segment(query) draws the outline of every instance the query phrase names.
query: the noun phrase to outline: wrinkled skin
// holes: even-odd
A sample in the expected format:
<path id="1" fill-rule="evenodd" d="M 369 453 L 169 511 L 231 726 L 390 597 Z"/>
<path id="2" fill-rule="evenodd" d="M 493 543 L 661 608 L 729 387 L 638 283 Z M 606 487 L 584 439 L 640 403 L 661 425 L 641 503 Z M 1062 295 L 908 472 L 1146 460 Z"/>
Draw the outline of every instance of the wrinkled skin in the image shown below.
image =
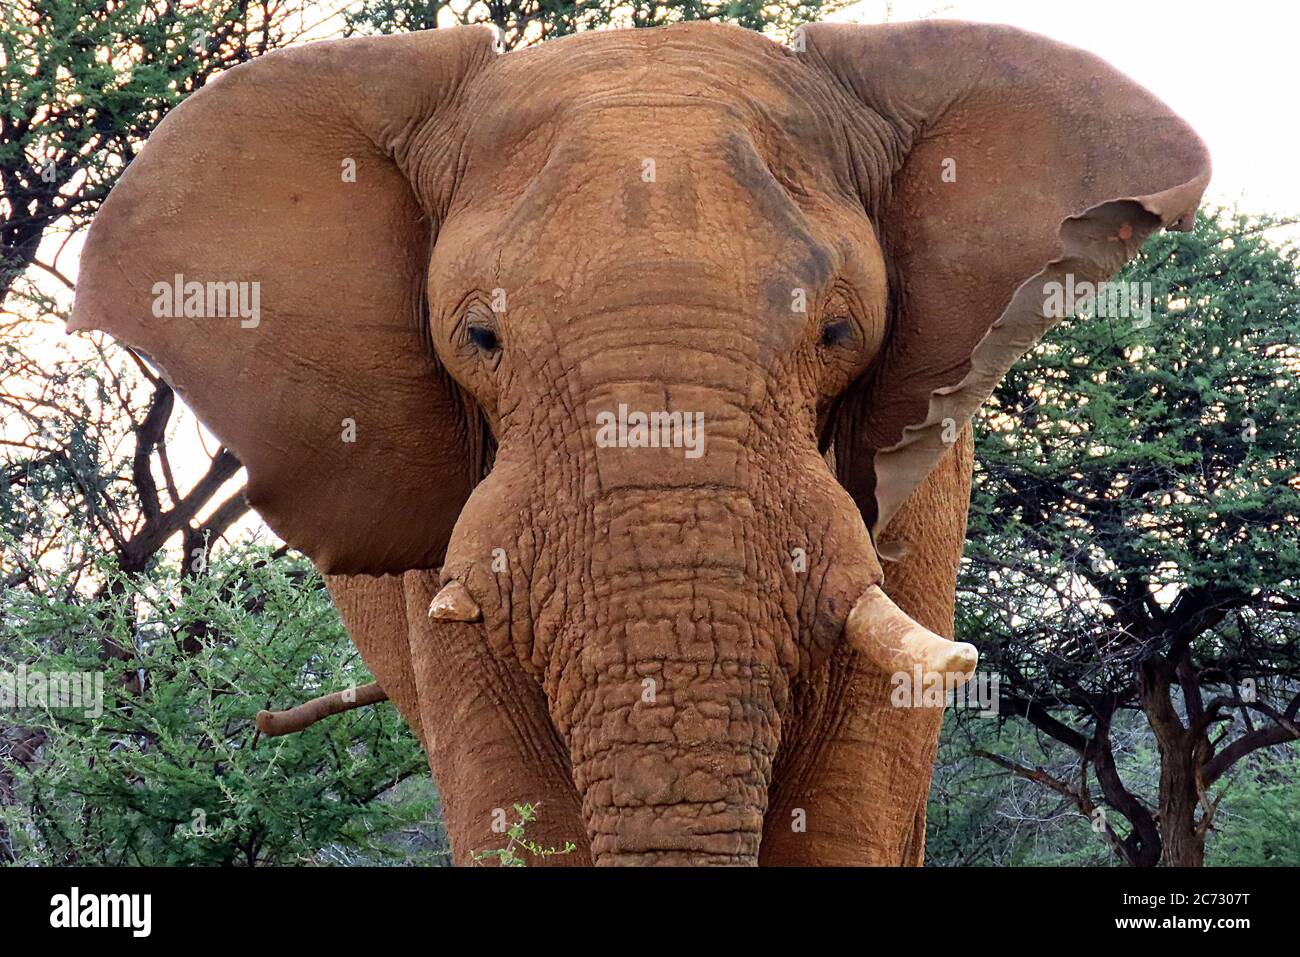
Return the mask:
<path id="1" fill-rule="evenodd" d="M 1209 173 L 1200 141 L 1158 101 L 1088 55 L 1012 29 L 938 23 L 875 28 L 812 26 L 797 54 L 747 31 L 707 25 L 589 34 L 498 57 L 485 30 L 467 29 L 307 46 L 235 70 L 170 115 L 99 215 L 84 256 L 73 328 L 101 327 L 149 356 L 249 469 L 250 499 L 276 531 L 315 559 L 365 660 L 430 754 L 457 860 L 499 842 L 493 810 L 539 801 L 538 843 L 580 845 L 556 864 L 917 864 L 923 855 L 926 796 L 940 712 L 889 706 L 890 676 L 844 637 L 847 613 L 877 583 L 918 623 L 949 638 L 971 470 L 969 416 L 1007 367 L 1047 326 L 1041 284 L 1067 272 L 1095 282 L 1112 274 L 1154 228 L 1188 223 Z M 177 273 L 199 280 L 260 281 L 263 311 L 255 328 L 222 317 L 156 318 L 146 291 Z M 704 451 L 602 446 L 597 417 L 619 408 L 703 414 Z M 431 621 L 428 603 L 449 582 L 460 582 L 482 612 L 482 621 Z M 356 442 L 339 440 L 343 421 L 355 422 Z"/>

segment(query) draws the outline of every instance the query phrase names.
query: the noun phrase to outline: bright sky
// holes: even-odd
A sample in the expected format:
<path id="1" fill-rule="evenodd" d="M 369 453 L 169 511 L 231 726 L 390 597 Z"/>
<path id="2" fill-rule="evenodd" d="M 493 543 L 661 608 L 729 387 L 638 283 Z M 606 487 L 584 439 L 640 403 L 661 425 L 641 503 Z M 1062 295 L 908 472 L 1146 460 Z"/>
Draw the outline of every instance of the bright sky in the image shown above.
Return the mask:
<path id="1" fill-rule="evenodd" d="M 1209 146 L 1216 171 L 1206 198 L 1212 203 L 1239 204 L 1244 210 L 1288 216 L 1300 214 L 1300 183 L 1293 164 L 1300 151 L 1300 123 L 1297 119 L 1297 40 L 1300 36 L 1300 4 L 1265 0 L 1189 0 L 1087 0 L 1069 4 L 1052 0 L 951 0 L 865 0 L 827 19 L 851 22 L 899 21 L 930 16 L 1012 24 L 1092 51 L 1147 87 L 1191 123 Z M 216 448 L 209 435 L 204 443 L 192 415 L 179 415 L 173 426 L 173 461 L 184 488 L 207 462 L 200 443 Z M 66 274 L 75 276 L 78 242 L 73 242 L 58 265 Z M 42 253 L 47 262 L 59 237 L 51 237 Z M 232 485 L 212 503 L 218 505 Z"/>
<path id="2" fill-rule="evenodd" d="M 898 0 L 865 0 L 827 19 L 850 22 L 881 22 L 892 5 L 892 20 L 919 19 L 931 14 L 946 18 L 1004 23 L 1038 32 L 1097 54 L 1148 88 L 1188 121 L 1209 145 L 1215 175 L 1206 197 L 1212 202 L 1241 205 L 1244 210 L 1289 216 L 1300 214 L 1300 182 L 1294 160 L 1300 155 L 1299 80 L 1300 4 L 1284 0 L 1014 0 Z"/>

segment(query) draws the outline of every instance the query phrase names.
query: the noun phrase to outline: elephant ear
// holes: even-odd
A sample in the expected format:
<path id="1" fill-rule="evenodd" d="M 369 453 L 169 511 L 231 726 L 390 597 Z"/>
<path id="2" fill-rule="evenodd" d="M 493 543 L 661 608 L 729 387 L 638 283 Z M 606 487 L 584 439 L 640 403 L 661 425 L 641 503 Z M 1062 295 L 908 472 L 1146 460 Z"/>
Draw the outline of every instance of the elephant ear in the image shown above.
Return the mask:
<path id="1" fill-rule="evenodd" d="M 832 438 L 841 480 L 855 497 L 879 546 L 889 520 L 950 447 L 953 440 L 1005 373 L 1056 321 L 1052 283 L 1106 281 L 1133 255 L 1156 228 L 1189 229 L 1210 172 L 1208 153 L 1193 131 L 1156 98 L 1095 55 L 1010 27 L 947 20 L 879 26 L 816 25 L 805 28 L 806 59 L 848 91 L 852 104 L 849 124 L 880 138 L 876 149 L 893 167 L 884 191 L 863 198 L 881 236 L 891 281 L 891 329 L 880 357 L 842 399 Z"/>
<path id="2" fill-rule="evenodd" d="M 94 221 L 83 252 L 70 330 L 101 329 L 145 356 L 248 469 L 248 499 L 276 532 L 330 573 L 385 573 L 439 565 L 456 516 L 483 468 L 479 415 L 441 367 L 428 337 L 424 292 L 430 248 L 455 175 L 455 111 L 467 83 L 493 59 L 494 35 L 487 27 L 315 43 L 267 55 L 224 74 L 169 113 L 123 175 Z"/>

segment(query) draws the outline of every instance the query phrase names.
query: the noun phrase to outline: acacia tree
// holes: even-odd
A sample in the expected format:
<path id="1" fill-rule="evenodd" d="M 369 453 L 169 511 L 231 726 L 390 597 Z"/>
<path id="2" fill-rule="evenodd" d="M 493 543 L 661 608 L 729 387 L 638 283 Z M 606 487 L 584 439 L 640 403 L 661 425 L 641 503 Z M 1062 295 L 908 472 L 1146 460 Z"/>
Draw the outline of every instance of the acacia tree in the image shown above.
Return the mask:
<path id="1" fill-rule="evenodd" d="M 1159 234 L 1116 279 L 1154 292 L 1150 311 L 1086 307 L 1022 360 L 1000 385 L 978 421 L 978 465 L 959 598 L 959 631 L 983 647 L 986 665 L 1001 676 L 1001 716 L 1023 718 L 1045 736 L 1068 747 L 1077 759 L 1070 777 L 985 749 L 981 756 L 1070 800 L 1129 864 L 1200 865 L 1230 771 L 1245 757 L 1300 738 L 1300 430 L 1295 413 L 1300 404 L 1300 265 L 1295 248 L 1280 248 L 1267 241 L 1268 219 L 1200 215 L 1192 232 Z M 1120 774 L 1113 731 L 1128 711 L 1144 715 L 1158 747 L 1159 777 L 1153 802 Z"/>
<path id="2" fill-rule="evenodd" d="M 63 236 L 71 236 L 87 225 L 117 178 L 162 116 L 216 73 L 288 41 L 289 14 L 302 5 L 298 0 L 191 0 L 9 0 L 0 7 L 0 302 L 4 301 L 15 280 L 33 265 L 71 288 L 57 260 L 66 242 L 46 261 L 37 257 L 43 237 L 57 224 Z"/>
<path id="3" fill-rule="evenodd" d="M 732 23 L 749 29 L 773 32 L 788 39 L 795 27 L 848 5 L 849 0 L 787 0 L 781 4 L 756 0 L 538 0 L 363 0 L 357 5 L 348 5 L 343 12 L 347 32 L 388 33 L 435 28 L 448 21 L 460 24 L 489 23 L 498 28 L 503 48 L 508 50 L 583 31 L 605 27 L 653 27 L 681 21 L 708 20 Z"/>
<path id="4" fill-rule="evenodd" d="M 74 258 L 83 231 L 121 173 L 166 112 L 220 71 L 295 39 L 302 23 L 300 0 L 15 0 L 0 6 L 0 376 L 0 601 L 4 627 L 1 659 L 7 669 L 26 659 L 18 639 L 29 620 L 24 603 L 50 601 L 107 612 L 110 597 L 124 597 L 165 563 L 164 547 L 178 539 L 188 562 L 179 568 L 188 579 L 207 566 L 211 548 L 248 509 L 240 492 L 218 497 L 240 468 L 233 456 L 218 447 L 190 483 L 174 472 L 168 450 L 177 426 L 173 390 L 135 356 L 97 335 L 73 343 L 51 334 L 62 326 L 73 285 L 72 270 L 60 260 Z M 17 800 L 20 777 L 49 761 L 50 724 L 38 715 L 0 728 L 0 805 Z M 106 627 L 99 630 L 99 655 L 113 665 L 126 693 L 138 695 L 148 677 L 137 643 Z M 0 855 L 14 856 L 15 838 L 0 820 Z M 193 621 L 185 639 L 192 653 L 202 625 Z"/>

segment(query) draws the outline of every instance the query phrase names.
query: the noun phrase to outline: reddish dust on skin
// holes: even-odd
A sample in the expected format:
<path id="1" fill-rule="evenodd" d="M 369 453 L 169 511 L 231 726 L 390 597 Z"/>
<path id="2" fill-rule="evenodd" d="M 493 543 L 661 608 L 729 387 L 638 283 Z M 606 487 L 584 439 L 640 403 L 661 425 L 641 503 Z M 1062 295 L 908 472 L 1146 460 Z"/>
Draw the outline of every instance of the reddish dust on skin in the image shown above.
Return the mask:
<path id="1" fill-rule="evenodd" d="M 873 554 L 862 519 L 885 514 L 880 541 L 902 557 L 884 569 L 886 597 L 927 630 L 949 637 L 971 473 L 969 426 L 952 446 L 923 424 L 940 398 L 963 424 L 1027 341 L 1032 309 L 997 322 L 1027 278 L 1059 259 L 1062 221 L 1106 208 L 1076 232 L 1085 271 L 1108 275 L 1156 223 L 1189 222 L 1209 170 L 1198 140 L 1163 104 L 1092 56 L 1009 27 L 928 22 L 884 26 L 812 25 L 799 55 L 748 31 L 708 24 L 590 33 L 496 57 L 483 30 L 445 30 L 306 45 L 253 61 L 187 99 L 121 178 L 86 238 L 72 327 L 102 329 L 168 367 L 193 410 L 248 468 L 250 501 L 283 538 L 318 562 L 362 657 L 429 751 L 457 861 L 495 843 L 494 812 L 520 802 L 544 808 L 533 837 L 542 844 L 584 843 L 606 863 L 919 864 L 939 713 L 890 706 L 888 675 L 844 641 L 840 619 L 875 578 L 852 570 Z M 254 279 L 278 290 L 257 330 L 215 335 L 210 322 L 148 321 L 152 283 L 178 273 Z M 628 407 L 701 412 L 709 430 L 706 456 L 594 447 L 572 427 L 583 414 L 623 402 L 633 385 L 646 400 Z M 511 295 L 492 360 L 459 337 L 470 293 L 502 287 Z M 350 185 L 319 158 L 348 150 L 372 159 L 370 175 Z M 821 343 L 822 323 L 837 317 L 835 289 L 856 337 Z M 956 182 L 935 183 L 944 158 L 973 155 Z M 484 567 L 503 539 L 516 545 L 507 575 Z M 1130 144 L 1121 157 L 1078 150 L 1087 138 Z M 337 441 L 344 417 L 368 422 L 355 448 Z M 494 428 L 495 464 L 483 480 L 484 415 Z M 653 181 L 632 161 L 650 150 L 660 161 Z M 1135 197 L 1152 216 L 1114 207 L 1114 197 Z M 790 546 L 810 556 L 806 571 L 789 570 Z M 789 311 L 793 288 L 807 290 L 808 312 Z M 385 320 L 357 328 L 358 308 Z M 906 293 L 888 309 L 890 280 Z M 207 163 L 213 142 L 230 162 Z M 584 862 L 586 849 L 547 864 Z M 265 210 L 251 235 L 246 211 Z"/>

